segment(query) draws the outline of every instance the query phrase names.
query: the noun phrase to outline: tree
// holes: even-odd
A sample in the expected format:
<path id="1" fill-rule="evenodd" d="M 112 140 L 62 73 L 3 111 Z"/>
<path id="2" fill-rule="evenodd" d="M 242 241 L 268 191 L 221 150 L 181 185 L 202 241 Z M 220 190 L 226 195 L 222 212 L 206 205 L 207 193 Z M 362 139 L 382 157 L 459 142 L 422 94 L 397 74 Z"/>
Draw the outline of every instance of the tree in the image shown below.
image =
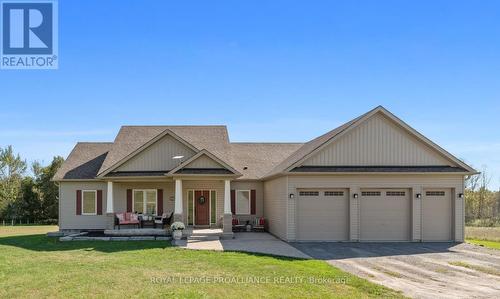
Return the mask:
<path id="1" fill-rule="evenodd" d="M 21 187 L 21 182 L 26 170 L 27 165 L 25 160 L 22 160 L 19 154 L 14 155 L 12 146 L 8 146 L 7 148 L 3 149 L 0 148 L 0 214 L 4 216 L 16 216 L 8 214 L 13 212 L 12 206 L 18 198 Z"/>
<path id="2" fill-rule="evenodd" d="M 55 156 L 52 161 L 51 164 L 46 167 L 41 167 L 40 163 L 36 162 L 32 166 L 35 177 L 35 181 L 36 191 L 40 199 L 41 203 L 41 211 L 40 215 L 41 219 L 58 219 L 58 208 L 59 192 L 58 187 L 55 182 L 51 181 L 52 178 L 65 160 L 61 156 Z"/>

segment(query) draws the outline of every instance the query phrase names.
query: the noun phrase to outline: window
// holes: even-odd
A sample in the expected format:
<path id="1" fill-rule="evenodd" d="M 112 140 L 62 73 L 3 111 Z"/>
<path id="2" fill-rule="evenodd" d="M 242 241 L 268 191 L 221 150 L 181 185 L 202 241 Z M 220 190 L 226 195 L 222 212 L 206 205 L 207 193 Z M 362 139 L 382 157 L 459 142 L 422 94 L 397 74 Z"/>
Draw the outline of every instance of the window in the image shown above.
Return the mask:
<path id="1" fill-rule="evenodd" d="M 133 202 L 134 212 L 145 214 L 154 215 L 157 213 L 157 190 L 151 189 L 153 190 L 133 190 Z"/>
<path id="2" fill-rule="evenodd" d="M 319 196 L 319 191 L 300 191 L 299 194 L 299 196 Z"/>
<path id="3" fill-rule="evenodd" d="M 237 190 L 236 193 L 236 214 L 243 215 L 249 215 L 250 213 L 250 190 Z"/>
<path id="4" fill-rule="evenodd" d="M 426 196 L 445 196 L 445 192 L 443 191 L 426 191 Z"/>
<path id="5" fill-rule="evenodd" d="M 194 223 L 194 192 L 193 190 L 189 190 L 188 193 L 188 221 L 188 225 L 193 225 Z"/>
<path id="6" fill-rule="evenodd" d="M 325 191 L 324 194 L 324 196 L 344 196 L 344 192 L 342 191 Z"/>
<path id="7" fill-rule="evenodd" d="M 362 196 L 381 196 L 381 192 L 379 191 L 362 191 Z"/>
<path id="8" fill-rule="evenodd" d="M 216 192 L 215 190 L 211 190 L 210 193 L 210 222 L 211 224 L 215 224 L 216 222 Z"/>
<path id="9" fill-rule="evenodd" d="M 97 213 L 97 191 L 95 190 L 83 190 L 82 193 L 82 215 L 96 215 Z"/>
<path id="10" fill-rule="evenodd" d="M 403 191 L 387 191 L 386 194 L 386 196 L 405 196 L 405 192 Z"/>

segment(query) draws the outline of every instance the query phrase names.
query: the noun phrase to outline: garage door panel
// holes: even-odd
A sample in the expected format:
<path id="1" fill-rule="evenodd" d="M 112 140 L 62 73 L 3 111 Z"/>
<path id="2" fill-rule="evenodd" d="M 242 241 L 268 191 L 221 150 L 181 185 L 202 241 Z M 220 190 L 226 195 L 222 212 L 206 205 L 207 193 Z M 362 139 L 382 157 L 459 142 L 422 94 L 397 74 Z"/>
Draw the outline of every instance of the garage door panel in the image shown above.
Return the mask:
<path id="1" fill-rule="evenodd" d="M 411 213 L 410 191 L 407 189 L 371 189 L 369 190 L 362 190 L 361 194 L 360 209 L 360 239 L 363 241 L 407 241 L 410 239 Z"/>
<path id="2" fill-rule="evenodd" d="M 451 197 L 451 189 L 425 189 L 422 204 L 422 239 L 425 241 L 448 241 L 452 240 L 452 227 L 453 203 Z"/>
<path id="3" fill-rule="evenodd" d="M 349 223 L 348 212 L 349 208 L 348 201 L 348 193 L 347 189 L 329 190 L 317 189 L 319 190 L 305 190 L 299 191 L 297 218 L 297 240 L 304 241 L 343 241 L 348 240 L 348 229 Z"/>

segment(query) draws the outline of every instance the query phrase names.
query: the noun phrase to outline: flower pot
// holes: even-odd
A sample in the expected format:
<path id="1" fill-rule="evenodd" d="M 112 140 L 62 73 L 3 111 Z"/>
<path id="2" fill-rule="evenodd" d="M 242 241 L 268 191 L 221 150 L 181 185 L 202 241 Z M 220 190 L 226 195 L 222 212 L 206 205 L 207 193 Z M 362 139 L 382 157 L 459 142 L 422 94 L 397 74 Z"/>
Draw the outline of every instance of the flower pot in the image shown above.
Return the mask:
<path id="1" fill-rule="evenodd" d="M 174 230 L 173 233 L 173 238 L 176 240 L 180 240 L 182 237 L 182 230 Z"/>

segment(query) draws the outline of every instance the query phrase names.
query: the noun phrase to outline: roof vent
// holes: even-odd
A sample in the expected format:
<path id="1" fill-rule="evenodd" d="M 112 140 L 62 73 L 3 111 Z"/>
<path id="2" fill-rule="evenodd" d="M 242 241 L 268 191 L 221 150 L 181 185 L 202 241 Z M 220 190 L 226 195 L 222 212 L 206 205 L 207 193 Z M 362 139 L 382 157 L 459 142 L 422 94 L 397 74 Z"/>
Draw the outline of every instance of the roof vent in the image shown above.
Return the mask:
<path id="1" fill-rule="evenodd" d="M 245 166 L 244 168 L 243 166 L 243 170 L 247 170 L 249 168 Z"/>

